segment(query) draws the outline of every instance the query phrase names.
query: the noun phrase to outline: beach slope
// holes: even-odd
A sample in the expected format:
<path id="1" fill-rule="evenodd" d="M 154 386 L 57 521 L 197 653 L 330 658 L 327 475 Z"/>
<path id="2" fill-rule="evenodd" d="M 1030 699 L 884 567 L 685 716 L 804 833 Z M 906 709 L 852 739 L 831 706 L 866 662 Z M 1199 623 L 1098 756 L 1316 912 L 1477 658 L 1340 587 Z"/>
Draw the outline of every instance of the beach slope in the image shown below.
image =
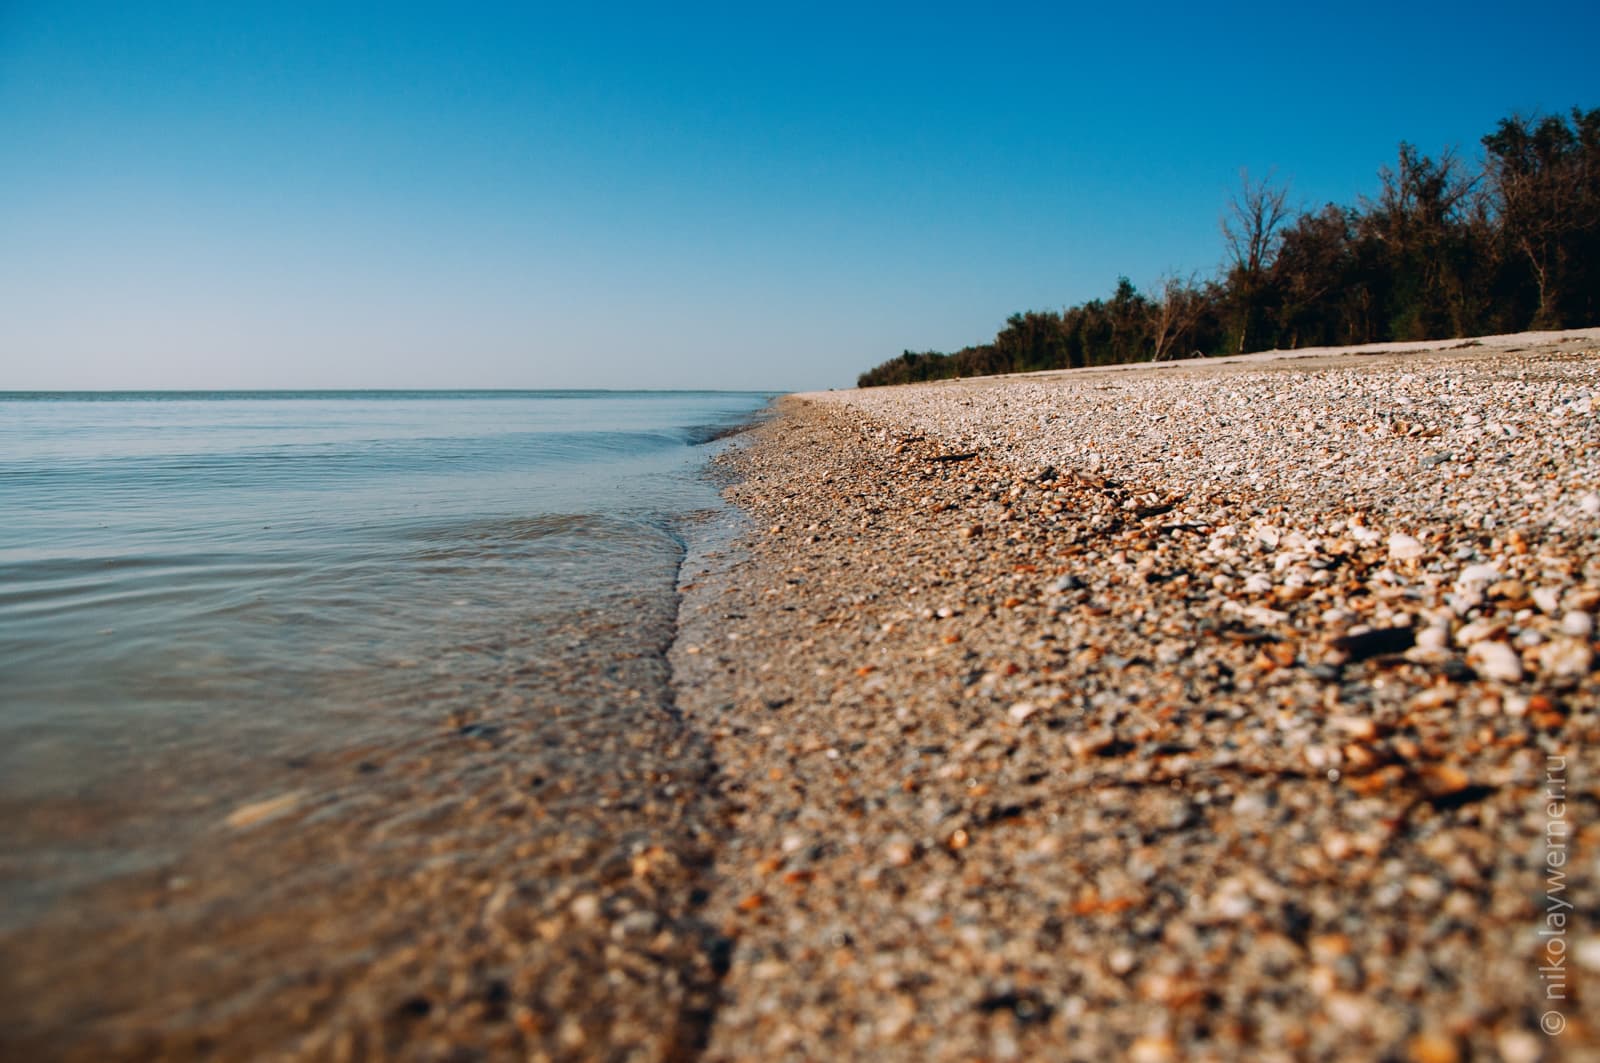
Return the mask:
<path id="1" fill-rule="evenodd" d="M 749 525 L 737 546 L 689 565 L 673 662 L 681 711 L 710 737 L 732 816 L 707 913 L 734 940 L 709 1058 L 1506 1058 L 1579 1058 L 1596 1050 L 1600 1003 L 1579 993 L 1600 971 L 1599 688 L 1593 627 L 1600 586 L 1600 331 L 1452 343 L 1051 373 L 793 397 L 723 457 Z"/>

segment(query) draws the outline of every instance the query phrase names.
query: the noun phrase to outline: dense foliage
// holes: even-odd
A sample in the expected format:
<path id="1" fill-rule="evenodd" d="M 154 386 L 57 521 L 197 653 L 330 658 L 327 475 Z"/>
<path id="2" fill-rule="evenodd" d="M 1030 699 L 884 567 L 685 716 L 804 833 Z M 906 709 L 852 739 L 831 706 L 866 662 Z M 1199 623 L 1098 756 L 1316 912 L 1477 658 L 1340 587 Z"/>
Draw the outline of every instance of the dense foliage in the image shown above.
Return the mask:
<path id="1" fill-rule="evenodd" d="M 950 353 L 909 351 L 861 375 L 860 386 L 1281 348 L 1432 339 L 1600 323 L 1600 108 L 1569 115 L 1505 119 L 1483 140 L 1483 161 L 1473 169 L 1449 152 L 1434 160 L 1402 142 L 1395 165 L 1381 168 L 1379 194 L 1350 208 L 1333 204 L 1290 218 L 1286 188 L 1246 178 L 1223 218 L 1226 262 L 1215 280 L 1165 278 L 1148 294 L 1121 277 L 1113 294 L 1062 311 L 1015 313 L 992 342 Z"/>

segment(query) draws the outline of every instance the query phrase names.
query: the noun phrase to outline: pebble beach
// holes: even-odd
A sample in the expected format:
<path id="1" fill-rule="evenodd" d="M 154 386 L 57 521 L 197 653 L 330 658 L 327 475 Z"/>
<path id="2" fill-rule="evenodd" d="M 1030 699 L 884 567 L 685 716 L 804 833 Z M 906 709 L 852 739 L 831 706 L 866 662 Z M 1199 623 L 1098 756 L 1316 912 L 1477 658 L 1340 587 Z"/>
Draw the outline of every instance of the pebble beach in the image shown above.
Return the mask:
<path id="1" fill-rule="evenodd" d="M 352 680 L 364 698 L 347 708 L 385 726 L 290 758 L 263 744 L 228 801 L 207 803 L 196 843 L 0 929 L 0 1058 L 80 1060 L 1136 1060 L 1538 1061 L 1600 1059 L 1600 753 L 1600 329 L 1067 371 L 783 397 L 754 427 L 718 443 L 711 471 L 731 505 L 718 508 L 696 470 L 675 524 L 642 525 L 563 599 L 543 568 L 492 569 L 517 611 L 457 600 L 429 632 L 428 654 Z M 71 802 L 0 802 L 11 827 L 71 840 L 91 817 Z M 529 536 L 470 541 L 440 556 L 509 562 Z M 593 552 L 609 526 L 595 518 L 572 535 Z M 139 778 L 180 793 L 168 772 Z"/>
<path id="2" fill-rule="evenodd" d="M 708 738 L 726 814 L 699 917 L 727 938 L 730 959 L 703 1051 L 707 1059 L 1394 1059 L 1419 1061 L 1583 1059 L 1600 1055 L 1600 1001 L 1584 989 L 1600 975 L 1600 679 L 1595 675 L 1600 578 L 1600 330 L 1036 374 L 793 396 L 718 459 L 745 524 L 736 542 L 689 559 L 671 664 L 684 723 Z"/>

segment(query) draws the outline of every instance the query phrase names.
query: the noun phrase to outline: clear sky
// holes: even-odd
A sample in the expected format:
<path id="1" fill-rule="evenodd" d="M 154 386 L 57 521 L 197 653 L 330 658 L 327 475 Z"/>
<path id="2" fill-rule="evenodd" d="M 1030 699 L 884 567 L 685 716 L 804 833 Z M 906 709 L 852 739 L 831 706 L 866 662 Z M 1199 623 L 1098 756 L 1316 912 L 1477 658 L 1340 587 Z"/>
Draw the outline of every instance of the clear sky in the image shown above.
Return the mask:
<path id="1" fill-rule="evenodd" d="M 0 389 L 230 387 L 705 387 L 793 389 L 851 385 L 857 373 L 908 348 L 949 350 L 989 339 L 1014 310 L 1058 308 L 1109 293 L 1119 273 L 1146 287 L 1165 271 L 1210 273 L 1221 259 L 1218 217 L 1244 168 L 1291 179 L 1297 205 L 1356 201 L 1405 138 L 1431 155 L 1454 145 L 1468 155 L 1505 114 L 1600 106 L 1600 3 L 1299 5 L 1101 4 L 718 5 L 309 3 L 0 1 Z"/>

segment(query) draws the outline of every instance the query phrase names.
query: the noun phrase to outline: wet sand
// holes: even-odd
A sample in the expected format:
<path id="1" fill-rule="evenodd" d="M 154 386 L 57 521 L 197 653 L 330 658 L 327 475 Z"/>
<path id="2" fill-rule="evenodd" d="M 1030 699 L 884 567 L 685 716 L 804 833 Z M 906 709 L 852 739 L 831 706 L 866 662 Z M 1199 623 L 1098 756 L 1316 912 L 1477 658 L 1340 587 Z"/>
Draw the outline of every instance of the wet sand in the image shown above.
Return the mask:
<path id="1" fill-rule="evenodd" d="M 639 576 L 638 599 L 569 612 L 562 624 L 530 622 L 482 645 L 458 647 L 442 632 L 439 660 L 424 662 L 434 726 L 403 728 L 380 741 L 273 764 L 279 785 L 227 811 L 175 861 L 77 893 L 0 939 L 0 1057 L 7 1060 L 486 1059 L 595 1058 L 672 1060 L 696 1054 L 713 1013 L 725 945 L 700 916 L 720 812 L 709 745 L 682 721 L 672 705 L 665 654 L 674 619 L 673 560 Z"/>
<path id="2" fill-rule="evenodd" d="M 690 564 L 673 663 L 684 718 L 710 740 L 732 816 L 703 915 L 735 941 L 708 1050 L 708 1059 L 1391 1058 L 1416 1060 L 1594 1058 L 1600 1002 L 1584 989 L 1600 972 L 1599 694 L 1593 637 L 1600 589 L 1600 332 L 1362 353 L 1320 352 L 1168 366 L 1126 367 L 798 396 L 726 456 L 730 496 L 751 520 L 742 545 Z"/>

